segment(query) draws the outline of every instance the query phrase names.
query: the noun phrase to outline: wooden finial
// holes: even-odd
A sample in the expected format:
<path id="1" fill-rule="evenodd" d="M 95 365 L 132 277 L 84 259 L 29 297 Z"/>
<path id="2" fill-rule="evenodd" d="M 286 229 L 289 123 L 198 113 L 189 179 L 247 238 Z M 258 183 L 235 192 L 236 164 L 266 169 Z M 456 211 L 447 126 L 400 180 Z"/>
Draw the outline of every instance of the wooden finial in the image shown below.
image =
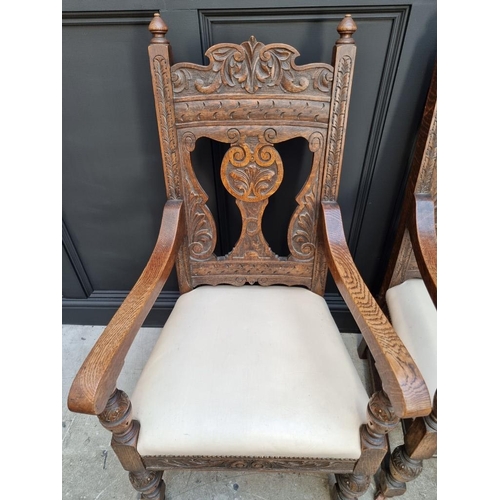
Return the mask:
<path id="1" fill-rule="evenodd" d="M 154 35 L 150 43 L 155 44 L 167 44 L 168 42 L 165 37 L 168 30 L 168 28 L 166 24 L 161 17 L 159 13 L 155 13 L 153 18 L 149 25 L 149 31 Z"/>
<path id="2" fill-rule="evenodd" d="M 358 29 L 351 15 L 347 14 L 344 18 L 339 24 L 337 28 L 338 33 L 340 34 L 340 38 L 336 42 L 337 45 L 342 44 L 354 44 L 354 40 L 351 35 Z"/>

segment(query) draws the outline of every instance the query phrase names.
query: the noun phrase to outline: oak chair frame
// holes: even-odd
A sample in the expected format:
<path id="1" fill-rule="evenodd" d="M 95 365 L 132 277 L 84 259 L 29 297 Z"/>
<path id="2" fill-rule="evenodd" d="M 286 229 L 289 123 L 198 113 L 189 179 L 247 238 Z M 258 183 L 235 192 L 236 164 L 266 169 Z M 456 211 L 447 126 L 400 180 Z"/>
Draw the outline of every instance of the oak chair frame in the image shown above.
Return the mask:
<path id="1" fill-rule="evenodd" d="M 349 14 L 337 27 L 340 36 L 333 49 L 332 65 L 320 63 L 297 66 L 294 59 L 300 54 L 292 47 L 284 44 L 263 45 L 253 38 L 241 44 L 217 44 L 207 51 L 209 66 L 186 63 L 171 64 L 170 44 L 165 37 L 168 27 L 156 13 L 149 27 L 152 37 L 149 53 L 167 197 L 157 243 L 141 276 L 92 349 L 76 376 L 68 397 L 69 410 L 98 416 L 101 423 L 112 432 L 112 446 L 136 490 L 142 493 L 142 498 L 162 500 L 166 494 L 162 471 L 183 467 L 199 470 L 216 470 L 234 468 L 270 471 L 318 471 L 335 474 L 332 496 L 339 499 L 354 499 L 365 492 L 387 451 L 386 435 L 401 419 L 428 415 L 431 403 L 425 383 L 417 367 L 359 274 L 347 246 L 337 199 L 356 49 L 352 36 L 357 27 Z M 358 460 L 345 459 L 179 456 L 141 456 L 136 449 L 141 424 L 131 418 L 131 400 L 115 386 L 127 352 L 175 264 L 181 293 L 185 293 L 200 285 L 229 284 L 239 286 L 246 284 L 303 286 L 323 296 L 328 269 L 354 317 L 375 359 L 383 387 L 371 397 L 367 408 L 368 422 L 360 428 L 361 456 Z M 306 139 L 314 156 L 309 177 L 297 198 L 297 206 L 288 228 L 289 257 L 279 257 L 272 252 L 262 233 L 261 222 L 267 200 L 280 185 L 283 166 L 274 144 L 299 136 Z M 216 235 L 214 220 L 206 204 L 208 198 L 194 175 L 190 155 L 199 136 L 231 144 L 220 167 L 224 187 L 235 197 L 242 216 L 241 237 L 229 254 L 221 257 L 214 254 Z"/>
<path id="2" fill-rule="evenodd" d="M 377 299 L 382 307 L 386 307 L 385 298 L 388 289 L 409 279 L 422 278 L 435 307 L 437 307 L 437 67 L 435 65 L 413 156 L 397 232 L 393 248 L 384 279 Z M 429 415 L 403 421 L 404 443 L 393 450 L 389 460 L 389 466 L 382 469 L 378 479 L 377 500 L 402 495 L 406 490 L 406 483 L 419 476 L 423 467 L 423 460 L 436 456 L 437 450 L 437 390 L 433 397 L 433 407 Z"/>

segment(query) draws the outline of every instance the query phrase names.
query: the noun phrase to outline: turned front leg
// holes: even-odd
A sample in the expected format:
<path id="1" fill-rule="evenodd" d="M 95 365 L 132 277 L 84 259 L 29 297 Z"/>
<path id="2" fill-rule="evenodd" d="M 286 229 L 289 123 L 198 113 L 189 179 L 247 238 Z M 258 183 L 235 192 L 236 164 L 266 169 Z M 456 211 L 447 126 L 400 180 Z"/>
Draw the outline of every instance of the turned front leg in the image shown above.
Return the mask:
<path id="1" fill-rule="evenodd" d="M 148 500 L 164 500 L 165 492 L 165 484 L 162 478 L 163 471 L 147 471 L 137 450 L 137 443 L 140 426 L 139 422 L 132 419 L 132 409 L 130 400 L 125 392 L 115 389 L 102 413 L 98 415 L 100 423 L 107 429 L 112 432 L 112 438 L 111 445 L 124 469 L 130 472 L 129 478 L 133 487 L 141 493 L 141 499 Z"/>
<path id="2" fill-rule="evenodd" d="M 382 470 L 380 474 L 378 489 L 376 496 L 376 500 L 381 500 L 392 497 L 403 495 L 406 490 L 406 483 L 413 480 L 419 476 L 423 469 L 423 459 L 431 458 L 437 452 L 437 391 L 433 403 L 433 409 L 430 415 L 424 417 L 416 418 L 412 423 L 405 436 L 404 444 L 395 448 L 391 455 L 389 466 L 389 471 Z"/>
<path id="3" fill-rule="evenodd" d="M 336 484 L 331 487 L 331 495 L 333 500 L 355 500 L 367 491 L 372 477 L 378 469 L 388 450 L 386 435 L 398 424 L 399 420 L 385 391 L 380 391 L 373 394 L 368 403 L 367 412 L 367 423 L 362 426 L 360 431 L 361 439 L 361 456 L 357 463 L 352 474 L 335 474 Z"/>

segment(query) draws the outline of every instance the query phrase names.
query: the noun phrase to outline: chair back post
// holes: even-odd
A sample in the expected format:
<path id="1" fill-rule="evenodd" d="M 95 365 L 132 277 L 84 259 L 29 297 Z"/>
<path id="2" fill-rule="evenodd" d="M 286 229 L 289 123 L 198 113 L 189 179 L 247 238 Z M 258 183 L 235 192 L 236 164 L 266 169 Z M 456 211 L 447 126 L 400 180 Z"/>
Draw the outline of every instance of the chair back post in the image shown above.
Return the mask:
<path id="1" fill-rule="evenodd" d="M 345 140 L 349 105 L 356 52 L 356 46 L 352 36 L 358 28 L 350 15 L 346 15 L 337 28 L 340 37 L 333 48 L 332 59 L 332 64 L 334 71 L 332 90 L 332 100 L 330 108 L 330 115 L 324 177 L 322 201 L 337 201 Z"/>
<path id="2" fill-rule="evenodd" d="M 165 37 L 168 30 L 167 26 L 157 12 L 149 25 L 149 29 L 153 36 L 148 49 L 149 53 L 154 97 L 155 95 L 156 112 L 163 166 L 167 195 L 168 200 L 178 200 L 182 199 L 181 189 L 179 157 L 175 125 L 173 90 L 170 71 L 171 63 L 171 50 L 169 42 Z"/>
<path id="3" fill-rule="evenodd" d="M 321 201 L 337 201 L 343 157 L 349 107 L 356 52 L 356 47 L 353 35 L 357 29 L 356 25 L 351 15 L 347 14 L 339 24 L 337 30 L 340 36 L 333 47 L 332 54 L 333 77 L 330 110 L 327 135 L 323 176 Z M 319 244 L 313 274 L 312 291 L 320 295 L 324 295 L 328 270 L 325 254 L 323 235 L 319 233 Z"/>
<path id="4" fill-rule="evenodd" d="M 182 200 L 183 196 L 181 160 L 175 120 L 174 91 L 171 72 L 172 58 L 171 46 L 165 35 L 169 29 L 159 13 L 155 13 L 149 27 L 153 37 L 148 48 L 153 89 L 163 168 L 167 200 Z M 192 289 L 189 264 L 186 259 L 187 253 L 186 248 L 188 244 L 188 235 L 186 234 L 176 260 L 176 269 L 180 293 L 184 293 Z"/>

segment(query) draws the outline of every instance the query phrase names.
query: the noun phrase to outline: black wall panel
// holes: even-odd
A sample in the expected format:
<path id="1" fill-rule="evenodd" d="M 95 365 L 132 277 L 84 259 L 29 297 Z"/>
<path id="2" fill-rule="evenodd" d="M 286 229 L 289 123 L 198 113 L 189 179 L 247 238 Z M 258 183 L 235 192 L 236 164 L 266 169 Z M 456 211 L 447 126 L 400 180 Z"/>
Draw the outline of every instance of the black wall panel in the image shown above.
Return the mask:
<path id="1" fill-rule="evenodd" d="M 222 42 L 240 43 L 253 35 L 263 43 L 282 42 L 295 46 L 301 54 L 298 65 L 316 61 L 330 62 L 332 47 L 338 35 L 335 28 L 346 12 L 352 14 L 359 28 L 355 36 L 358 49 L 339 198 L 351 251 L 369 287 L 376 292 L 386 262 L 412 150 L 436 54 L 436 1 L 393 2 L 384 6 L 372 1 L 326 2 L 249 0 L 241 10 L 228 0 L 95 2 L 63 1 L 63 321 L 67 323 L 106 324 L 139 275 L 155 243 L 165 196 L 147 52 L 150 35 L 146 27 L 155 11 L 160 11 L 167 23 L 175 61 L 206 63 L 203 53 L 212 44 Z M 195 166 L 217 222 L 219 234 L 217 253 L 226 253 L 239 235 L 239 214 L 232 199 L 222 187 L 218 174 L 224 147 L 202 139 L 195 150 Z M 280 145 L 285 167 L 285 180 L 277 194 L 271 199 L 264 218 L 264 231 L 274 251 L 286 254 L 285 232 L 278 230 L 293 211 L 294 199 L 310 168 L 310 154 L 303 141 L 298 140 Z M 172 275 L 146 323 L 162 325 L 177 297 L 177 280 Z M 327 300 L 342 329 L 356 328 L 331 280 L 327 288 Z"/>

